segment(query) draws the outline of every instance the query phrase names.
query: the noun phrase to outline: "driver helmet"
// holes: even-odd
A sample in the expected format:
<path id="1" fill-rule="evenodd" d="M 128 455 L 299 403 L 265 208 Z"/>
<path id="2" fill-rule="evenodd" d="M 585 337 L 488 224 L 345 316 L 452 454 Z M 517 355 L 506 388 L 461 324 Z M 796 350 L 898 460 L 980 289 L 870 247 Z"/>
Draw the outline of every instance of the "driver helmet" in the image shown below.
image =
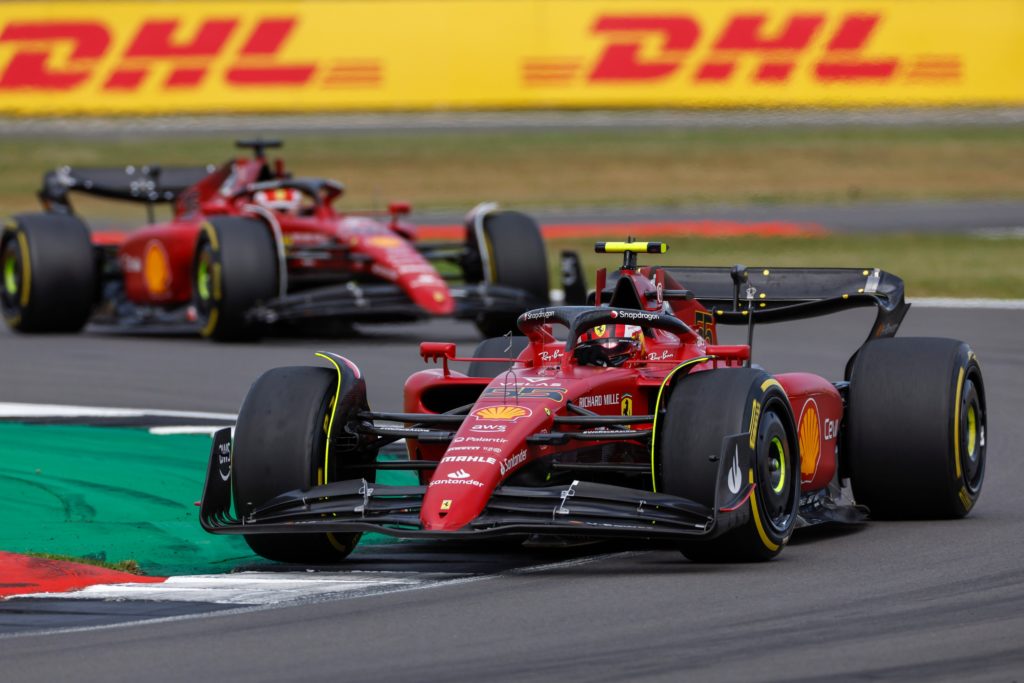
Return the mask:
<path id="1" fill-rule="evenodd" d="M 616 324 L 596 326 L 579 337 L 575 351 L 576 360 L 581 364 L 608 367 L 616 367 L 642 352 L 644 345 L 644 337 L 641 327 L 633 325 Z"/>
<path id="2" fill-rule="evenodd" d="M 299 210 L 302 199 L 301 193 L 298 190 L 290 188 L 277 188 L 275 189 L 260 190 L 254 193 L 253 198 L 256 204 L 270 210 L 290 214 L 297 214 Z"/>

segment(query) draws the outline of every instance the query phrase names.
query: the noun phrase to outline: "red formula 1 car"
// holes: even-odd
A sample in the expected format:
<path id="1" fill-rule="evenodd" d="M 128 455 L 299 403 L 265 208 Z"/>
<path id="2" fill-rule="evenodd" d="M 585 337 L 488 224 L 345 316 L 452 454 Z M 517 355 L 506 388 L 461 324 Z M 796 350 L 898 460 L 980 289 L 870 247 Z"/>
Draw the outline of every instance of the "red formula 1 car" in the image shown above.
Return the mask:
<path id="1" fill-rule="evenodd" d="M 47 174 L 40 194 L 46 213 L 17 215 L 6 224 L 0 240 L 1 304 L 8 326 L 23 332 L 78 331 L 90 320 L 126 328 L 187 325 L 216 340 L 254 337 L 264 325 L 331 320 L 347 322 L 404 320 L 437 315 L 474 319 L 485 335 L 503 334 L 513 327 L 520 312 L 548 302 L 548 275 L 544 244 L 537 224 L 526 215 L 481 204 L 468 217 L 464 244 L 414 244 L 416 227 L 404 220 L 408 204 L 390 204 L 388 215 L 338 213 L 333 204 L 343 193 L 343 185 L 328 179 L 291 177 L 280 160 L 267 161 L 264 149 L 281 145 L 271 141 L 240 141 L 238 146 L 253 149 L 255 158 L 233 160 L 219 167 L 169 168 L 129 166 L 122 168 L 63 168 Z M 149 208 L 150 224 L 131 233 L 91 233 L 68 200 L 71 191 L 142 203 Z M 171 221 L 153 222 L 154 205 L 168 202 L 174 210 Z M 436 262 L 448 264 L 439 273 Z"/>
<path id="2" fill-rule="evenodd" d="M 599 271 L 594 305 L 542 308 L 524 313 L 517 322 L 524 337 L 483 341 L 473 358 L 457 358 L 454 343 L 422 343 L 421 355 L 442 365 L 413 374 L 406 383 L 403 413 L 369 411 L 361 371 L 341 355 L 320 354 L 332 366 L 271 369 L 255 383 L 243 403 L 232 441 L 229 429 L 215 435 L 201 508 L 201 524 L 210 532 L 242 534 L 257 553 L 278 561 L 327 562 L 345 557 L 365 530 L 406 537 L 460 538 L 493 535 L 624 536 L 672 543 L 694 561 L 761 561 L 778 555 L 798 525 L 860 521 L 867 516 L 944 518 L 966 516 L 980 494 L 985 465 L 986 419 L 983 374 L 967 344 L 946 338 L 893 338 L 907 310 L 901 279 L 876 269 L 666 268 L 637 267 L 635 253 L 664 251 L 660 243 L 599 244 L 599 251 L 625 253 L 625 265 L 610 277 Z M 857 305 L 878 307 L 870 337 L 848 364 L 844 382 L 800 372 L 773 375 L 749 363 L 750 345 L 718 345 L 716 325 L 800 319 Z M 421 485 L 401 487 L 374 484 L 376 470 L 414 469 Z M 409 459 L 397 462 L 376 462 L 379 447 L 404 437 Z M 469 361 L 462 373 L 450 367 L 456 361 Z M 848 479 L 856 504 L 843 491 Z"/>

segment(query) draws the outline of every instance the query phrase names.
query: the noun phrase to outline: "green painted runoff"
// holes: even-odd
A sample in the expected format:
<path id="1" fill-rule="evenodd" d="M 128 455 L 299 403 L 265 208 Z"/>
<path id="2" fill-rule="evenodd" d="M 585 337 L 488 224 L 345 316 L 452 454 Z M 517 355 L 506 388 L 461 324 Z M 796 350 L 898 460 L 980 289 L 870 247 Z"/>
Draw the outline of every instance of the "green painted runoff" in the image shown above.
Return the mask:
<path id="1" fill-rule="evenodd" d="M 205 435 L 152 435 L 147 429 L 77 426 L 31 425 L 0 423 L 0 490 L 4 522 L 0 529 L 0 551 L 49 553 L 107 561 L 135 560 L 145 574 L 158 576 L 227 572 L 238 566 L 262 562 L 249 549 L 241 537 L 208 534 L 199 526 L 197 501 L 201 498 L 211 439 Z M 414 475 L 383 471 L 380 483 L 410 485 Z M 367 535 L 362 543 L 385 542 L 385 536 Z"/>

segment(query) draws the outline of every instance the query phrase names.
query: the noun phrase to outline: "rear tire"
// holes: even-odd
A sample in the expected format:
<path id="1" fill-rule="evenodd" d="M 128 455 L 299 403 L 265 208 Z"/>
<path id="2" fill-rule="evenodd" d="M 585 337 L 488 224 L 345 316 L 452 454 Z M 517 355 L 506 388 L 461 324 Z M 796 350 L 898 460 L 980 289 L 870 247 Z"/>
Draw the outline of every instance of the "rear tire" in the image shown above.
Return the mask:
<path id="1" fill-rule="evenodd" d="M 526 292 L 531 301 L 526 302 L 523 311 L 546 305 L 550 297 L 549 279 L 546 249 L 539 226 L 533 218 L 525 214 L 512 211 L 502 211 L 486 215 L 483 227 L 484 245 L 479 244 L 475 231 L 469 230 L 469 247 L 475 251 L 479 261 L 476 267 L 466 269 L 468 278 L 484 280 L 489 283 L 518 289 Z M 517 333 L 516 321 L 521 311 L 514 313 L 481 313 L 475 321 L 478 328 L 486 337 L 498 337 L 509 332 Z"/>
<path id="2" fill-rule="evenodd" d="M 656 442 L 660 458 L 659 489 L 710 507 L 715 505 L 718 465 L 725 437 L 749 431 L 756 401 L 759 412 L 756 422 L 753 481 L 756 485 L 750 498 L 751 516 L 743 525 L 712 539 L 685 541 L 679 548 L 688 559 L 700 562 L 748 562 L 769 560 L 780 553 L 795 527 L 800 495 L 799 458 L 792 412 L 787 398 L 778 383 L 761 370 L 743 368 L 703 371 L 684 377 L 673 388 Z M 744 484 L 752 474 L 746 471 L 743 475 Z"/>
<path id="3" fill-rule="evenodd" d="M 241 518 L 276 496 L 295 489 L 307 490 L 318 484 L 335 480 L 338 457 L 333 457 L 329 472 L 324 470 L 328 424 L 337 386 L 337 373 L 330 369 L 313 367 L 285 367 L 271 370 L 262 375 L 249 391 L 241 408 L 236 426 L 232 451 L 232 485 L 236 515 Z M 250 534 L 243 537 L 255 553 L 273 561 L 306 564 L 325 564 L 341 561 L 353 550 L 361 533 L 295 533 L 291 534 Z M 332 429 L 337 431 L 349 420 L 351 412 L 365 407 L 365 390 L 362 382 L 346 374 L 338 401 L 338 409 Z M 363 478 L 373 482 L 375 471 L 371 459 L 365 470 L 351 473 L 346 469 L 344 478 Z"/>
<path id="4" fill-rule="evenodd" d="M 510 337 L 493 337 L 481 341 L 473 352 L 473 358 L 494 358 L 509 357 L 513 359 L 506 363 L 472 361 L 469 365 L 466 374 L 471 377 L 488 378 L 494 378 L 512 368 L 515 360 L 529 345 L 529 340 L 521 335 Z"/>
<path id="5" fill-rule="evenodd" d="M 97 293 L 97 265 L 87 226 L 77 216 L 58 214 L 24 214 L 17 216 L 5 226 L 0 243 L 0 303 L 6 323 L 14 330 L 32 333 L 59 332 L 79 332 L 91 316 Z"/>
<path id="6" fill-rule="evenodd" d="M 866 505 L 876 518 L 958 518 L 967 515 L 979 498 L 985 469 L 987 432 L 985 393 L 980 367 L 969 345 L 957 340 L 937 338 L 896 338 L 871 341 L 858 352 L 851 374 L 845 443 L 852 489 L 857 502 Z"/>
<path id="7" fill-rule="evenodd" d="M 247 320 L 246 315 L 256 304 L 274 298 L 278 292 L 278 260 L 277 249 L 269 227 L 262 221 L 255 218 L 231 216 L 214 216 L 204 223 L 197 244 L 193 270 L 193 298 L 201 325 L 201 336 L 219 341 L 238 341 L 256 339 L 259 335 L 258 327 Z"/>

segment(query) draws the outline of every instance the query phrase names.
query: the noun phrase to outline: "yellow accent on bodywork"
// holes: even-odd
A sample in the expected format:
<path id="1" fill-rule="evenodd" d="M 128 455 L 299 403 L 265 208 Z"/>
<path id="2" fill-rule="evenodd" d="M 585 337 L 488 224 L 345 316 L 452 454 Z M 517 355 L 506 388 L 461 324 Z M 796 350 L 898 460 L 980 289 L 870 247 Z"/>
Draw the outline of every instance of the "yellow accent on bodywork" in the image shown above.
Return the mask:
<path id="1" fill-rule="evenodd" d="M 655 444 L 657 423 L 661 400 L 665 387 L 677 371 L 684 368 L 710 360 L 710 356 L 703 356 L 686 361 L 676 366 L 664 379 L 659 388 L 653 412 L 654 418 L 652 423 L 651 446 L 651 463 L 652 491 L 657 492 L 656 486 L 655 467 L 655 457 L 656 449 Z"/>
<path id="2" fill-rule="evenodd" d="M 648 253 L 649 245 L 656 244 L 659 250 L 657 253 L 667 253 L 667 244 L 663 243 L 645 242 L 606 242 L 603 246 L 603 253 L 623 253 L 627 252 L 638 253 Z"/>
<path id="3" fill-rule="evenodd" d="M 755 494 L 750 496 L 750 502 L 752 513 L 756 528 L 762 542 L 766 548 L 773 552 L 779 549 L 779 544 L 775 543 L 768 537 L 761 520 L 756 500 L 756 488 Z M 748 472 L 748 482 L 754 485 L 754 470 L 751 468 Z"/>
<path id="4" fill-rule="evenodd" d="M 959 371 L 955 401 L 954 424 L 954 444 L 955 466 L 956 475 L 958 479 L 962 477 L 961 456 L 961 451 L 959 438 L 960 434 L 960 407 L 964 382 L 965 369 L 962 366 Z"/>
<path id="5" fill-rule="evenodd" d="M 342 372 L 340 366 L 337 361 L 327 354 L 318 351 L 315 355 L 326 360 L 332 364 L 336 370 L 338 379 L 330 415 L 327 431 L 327 443 L 325 447 L 324 463 L 323 467 L 325 484 L 329 473 L 329 455 L 330 451 L 331 435 L 341 387 L 342 383 Z"/>
<path id="6" fill-rule="evenodd" d="M 19 231 L 17 234 L 18 243 L 21 250 L 22 282 L 22 290 L 20 293 L 20 304 L 22 308 L 29 306 L 31 283 L 31 259 L 27 239 L 24 232 Z"/>

